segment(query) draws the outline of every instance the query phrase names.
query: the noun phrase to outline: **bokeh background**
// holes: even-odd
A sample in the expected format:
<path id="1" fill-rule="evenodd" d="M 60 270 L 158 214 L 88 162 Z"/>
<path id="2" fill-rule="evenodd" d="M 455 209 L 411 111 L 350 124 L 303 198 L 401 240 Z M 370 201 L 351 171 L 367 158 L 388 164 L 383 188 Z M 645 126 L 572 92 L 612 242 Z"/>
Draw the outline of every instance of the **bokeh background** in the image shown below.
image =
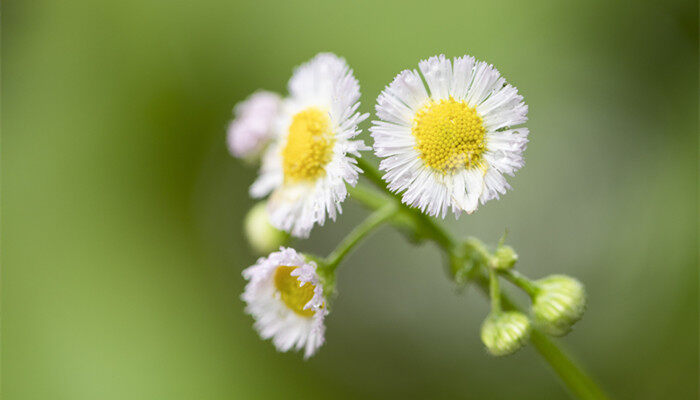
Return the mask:
<path id="1" fill-rule="evenodd" d="M 413 247 L 389 227 L 379 231 L 341 266 L 338 297 L 328 321 L 327 343 L 316 357 L 305 362 L 298 354 L 280 354 L 256 336 L 239 296 L 245 283 L 239 272 L 255 260 L 242 235 L 241 221 L 253 201 L 245 194 L 256 170 L 228 156 L 223 139 L 233 105 L 258 88 L 284 92 L 293 67 L 322 51 L 333 51 L 348 59 L 362 85 L 362 111 L 371 111 L 378 92 L 402 69 L 416 66 L 418 60 L 441 52 L 453 57 L 468 53 L 492 63 L 521 91 L 530 107 L 531 140 L 524 169 L 510 181 L 515 190 L 470 216 L 444 222 L 453 232 L 476 235 L 494 243 L 507 227 L 510 242 L 521 255 L 520 270 L 533 277 L 562 272 L 584 280 L 590 296 L 587 315 L 562 342 L 617 399 L 692 399 L 698 395 L 698 4 L 693 1 L 421 1 L 319 1 L 9 0 L 2 3 L 2 385 L 3 399 L 228 399 L 301 398 L 562 399 L 568 395 L 531 347 L 502 360 L 487 356 L 477 335 L 488 306 L 476 290 L 457 293 L 443 272 L 438 251 L 430 245 Z M 326 254 L 367 212 L 349 200 L 339 221 L 316 230 L 296 247 Z"/>

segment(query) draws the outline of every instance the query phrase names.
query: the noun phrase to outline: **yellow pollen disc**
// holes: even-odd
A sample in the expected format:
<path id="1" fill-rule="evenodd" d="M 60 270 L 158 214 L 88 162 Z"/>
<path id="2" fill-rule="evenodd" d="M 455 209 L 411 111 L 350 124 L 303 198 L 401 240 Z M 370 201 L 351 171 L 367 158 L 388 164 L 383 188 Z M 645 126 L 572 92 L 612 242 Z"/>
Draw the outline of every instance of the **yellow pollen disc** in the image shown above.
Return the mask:
<path id="1" fill-rule="evenodd" d="M 304 309 L 304 306 L 313 298 L 314 294 L 315 286 L 308 282 L 300 287 L 298 278 L 290 274 L 298 267 L 290 266 L 280 266 L 275 270 L 274 283 L 278 291 L 283 302 L 292 310 L 296 313 L 305 317 L 309 317 L 314 315 L 314 310 L 308 309 Z"/>
<path id="2" fill-rule="evenodd" d="M 289 128 L 286 145 L 282 151 L 284 177 L 286 181 L 293 182 L 314 180 L 325 174 L 325 166 L 332 158 L 332 152 L 334 141 L 333 134 L 330 129 L 330 119 L 326 113 L 312 106 L 296 114 L 293 118 Z"/>
<path id="3" fill-rule="evenodd" d="M 432 101 L 417 112 L 413 122 L 412 131 L 417 143 L 415 147 L 418 151 L 421 159 L 430 167 L 444 174 L 453 173 L 463 168 L 469 168 L 481 165 L 481 158 L 485 148 L 485 130 L 482 119 L 475 110 L 464 102 L 458 101 L 451 98 L 438 101 Z"/>

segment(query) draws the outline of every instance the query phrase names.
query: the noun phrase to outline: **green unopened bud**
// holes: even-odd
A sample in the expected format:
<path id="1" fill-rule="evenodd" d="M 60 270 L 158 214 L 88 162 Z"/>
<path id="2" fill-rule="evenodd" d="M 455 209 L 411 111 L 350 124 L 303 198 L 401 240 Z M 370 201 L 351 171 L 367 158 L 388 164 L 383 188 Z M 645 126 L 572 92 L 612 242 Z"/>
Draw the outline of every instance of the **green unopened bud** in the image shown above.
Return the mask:
<path id="1" fill-rule="evenodd" d="M 518 257 L 513 248 L 509 246 L 499 246 L 495 252 L 492 262 L 493 267 L 497 269 L 504 270 L 512 268 L 517 261 Z"/>
<path id="2" fill-rule="evenodd" d="M 490 314 L 483 323 L 481 329 L 481 338 L 490 353 L 496 356 L 502 356 L 511 354 L 523 347 L 529 336 L 530 330 L 530 321 L 523 313 L 513 311 L 507 312 L 499 312 Z"/>
<path id="3" fill-rule="evenodd" d="M 576 279 L 563 275 L 553 275 L 536 281 L 537 292 L 533 299 L 532 312 L 534 321 L 542 330 L 551 335 L 562 336 L 568 333 L 573 325 L 581 318 L 585 310 L 586 299 L 584 286 Z"/>
<path id="4" fill-rule="evenodd" d="M 274 251 L 287 242 L 288 238 L 288 234 L 275 228 L 270 224 L 265 202 L 260 202 L 251 209 L 246 216 L 244 223 L 244 228 L 246 236 L 251 247 L 254 251 L 260 254 L 265 254 Z"/>

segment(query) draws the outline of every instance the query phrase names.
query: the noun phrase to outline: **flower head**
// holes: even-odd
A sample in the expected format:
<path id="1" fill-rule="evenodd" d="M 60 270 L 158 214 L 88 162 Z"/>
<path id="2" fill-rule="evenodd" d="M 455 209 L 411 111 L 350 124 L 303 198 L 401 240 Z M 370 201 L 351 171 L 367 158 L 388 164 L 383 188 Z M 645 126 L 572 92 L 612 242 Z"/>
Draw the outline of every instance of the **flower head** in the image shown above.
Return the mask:
<path id="1" fill-rule="evenodd" d="M 275 228 L 270 224 L 265 202 L 258 202 L 247 214 L 244 223 L 244 229 L 246 237 L 252 249 L 259 254 L 267 253 L 276 249 L 287 241 L 289 237 L 288 234 Z"/>
<path id="2" fill-rule="evenodd" d="M 334 220 L 347 194 L 346 183 L 355 185 L 360 171 L 353 156 L 359 158 L 359 151 L 368 149 L 361 140 L 352 140 L 359 132 L 357 125 L 368 116 L 356 113 L 360 94 L 358 82 L 344 60 L 332 54 L 322 53 L 296 69 L 288 85 L 290 96 L 284 100 L 280 118 L 276 127 L 278 135 L 276 140 L 265 153 L 259 176 L 251 188 L 251 194 L 255 197 L 261 197 L 271 193 L 268 203 L 268 210 L 273 225 L 298 237 L 306 237 L 315 224 L 323 225 L 327 216 Z"/>
<path id="3" fill-rule="evenodd" d="M 280 106 L 280 96 L 274 93 L 265 91 L 258 91 L 234 107 L 234 118 L 229 125 L 227 135 L 227 142 L 231 154 L 237 157 L 250 159 L 258 157 L 262 151 L 272 138 L 274 134 L 273 128 Z"/>
<path id="4" fill-rule="evenodd" d="M 518 257 L 513 248 L 509 246 L 502 245 L 497 248 L 494 254 L 493 267 L 497 269 L 504 270 L 512 268 L 517 261 Z"/>
<path id="5" fill-rule="evenodd" d="M 431 215 L 444 217 L 449 209 L 458 217 L 462 211 L 470 213 L 476 210 L 479 202 L 484 203 L 505 193 L 510 187 L 503 174 L 511 175 L 524 165 L 522 154 L 526 147 L 528 129 L 514 127 L 525 122 L 528 109 L 516 88 L 506 83 L 493 66 L 469 56 L 464 56 L 450 60 L 441 55 L 420 61 L 419 68 L 427 84 L 427 90 L 417 70 L 405 70 L 398 74 L 378 97 L 376 108 L 378 118 L 370 129 L 373 137 L 375 154 L 383 159 L 379 168 L 387 172 L 383 177 L 391 191 L 404 192 L 402 201 Z"/>
<path id="6" fill-rule="evenodd" d="M 254 326 L 263 339 L 271 338 L 278 351 L 286 352 L 291 349 L 299 350 L 303 348 L 305 357 L 312 356 L 323 343 L 325 330 L 324 319 L 327 313 L 322 282 L 316 272 L 316 264 L 290 248 L 281 248 L 278 252 L 271 253 L 268 257 L 258 259 L 257 263 L 243 271 L 243 276 L 248 282 L 241 298 L 247 303 L 246 310 L 256 321 Z"/>
<path id="7" fill-rule="evenodd" d="M 532 311 L 533 319 L 540 328 L 551 335 L 560 336 L 567 334 L 573 326 L 584 315 L 586 304 L 586 298 L 584 286 L 576 279 L 563 275 L 553 275 L 536 281 L 537 293 L 533 298 Z"/>
<path id="8" fill-rule="evenodd" d="M 507 312 L 498 312 L 490 314 L 482 324 L 481 333 L 482 342 L 484 343 L 490 353 L 497 356 L 501 356 L 511 354 L 523 347 L 529 336 L 530 330 L 530 324 L 529 320 L 523 313 L 513 311 Z"/>

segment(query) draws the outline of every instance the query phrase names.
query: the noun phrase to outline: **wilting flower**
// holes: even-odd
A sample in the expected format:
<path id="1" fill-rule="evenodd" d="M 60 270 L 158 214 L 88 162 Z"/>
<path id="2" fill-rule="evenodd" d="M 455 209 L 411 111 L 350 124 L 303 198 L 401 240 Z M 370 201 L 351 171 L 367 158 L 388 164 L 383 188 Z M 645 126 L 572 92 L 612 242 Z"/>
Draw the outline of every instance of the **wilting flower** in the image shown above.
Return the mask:
<path id="1" fill-rule="evenodd" d="M 265 153 L 259 176 L 251 188 L 251 194 L 255 197 L 261 197 L 271 193 L 268 203 L 268 211 L 273 225 L 298 237 L 306 237 L 316 222 L 322 226 L 327 216 L 334 220 L 341 209 L 340 204 L 347 196 L 346 182 L 355 186 L 360 171 L 353 156 L 359 157 L 359 151 L 368 149 L 361 140 L 352 140 L 359 132 L 357 124 L 367 117 L 356 112 L 360 95 L 359 85 L 344 59 L 328 53 L 322 53 L 296 69 L 288 85 L 290 96 L 284 100 L 277 129 L 277 139 Z"/>
<path id="2" fill-rule="evenodd" d="M 510 187 L 502 174 L 512 175 L 524 165 L 522 154 L 526 147 L 528 128 L 513 128 L 525 122 L 528 109 L 516 88 L 506 83 L 493 66 L 469 56 L 458 57 L 452 61 L 441 55 L 421 61 L 419 67 L 427 84 L 427 90 L 417 70 L 405 70 L 398 74 L 378 97 L 376 109 L 380 121 L 374 121 L 371 129 L 376 154 L 383 159 L 379 168 L 387 172 L 384 176 L 390 190 L 403 193 L 402 201 L 431 215 L 444 217 L 450 209 L 458 216 L 462 211 L 470 213 L 476 210 L 479 202 L 484 203 L 505 193 Z"/>
<path id="3" fill-rule="evenodd" d="M 228 147 L 232 155 L 241 158 L 253 159 L 259 156 L 265 147 L 274 136 L 273 126 L 276 120 L 281 100 L 280 96 L 274 93 L 265 91 L 258 91 L 234 107 L 234 118 L 228 127 L 227 138 Z"/>
<path id="4" fill-rule="evenodd" d="M 263 339 L 271 338 L 277 349 L 284 352 L 292 349 L 298 350 L 303 348 L 305 357 L 311 356 L 324 343 L 324 319 L 327 312 L 322 284 L 316 272 L 316 264 L 290 248 L 280 248 L 280 251 L 272 253 L 267 257 L 258 259 L 257 263 L 243 271 L 244 278 L 249 281 L 241 298 L 247 303 L 246 311 L 254 317 L 256 329 Z"/>

